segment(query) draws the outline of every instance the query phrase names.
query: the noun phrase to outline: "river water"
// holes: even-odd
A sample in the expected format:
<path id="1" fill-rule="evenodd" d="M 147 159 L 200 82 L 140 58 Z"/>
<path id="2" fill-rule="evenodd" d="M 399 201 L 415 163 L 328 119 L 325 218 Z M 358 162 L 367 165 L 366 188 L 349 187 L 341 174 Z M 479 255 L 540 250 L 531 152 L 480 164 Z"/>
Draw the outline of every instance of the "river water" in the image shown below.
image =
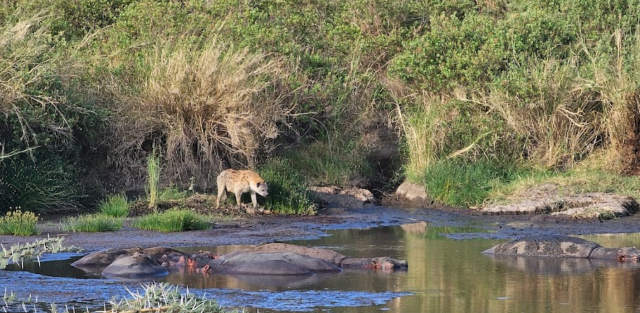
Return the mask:
<path id="1" fill-rule="evenodd" d="M 248 312 L 539 312 L 640 312 L 640 264 L 568 259 L 508 257 L 500 258 L 483 255 L 482 251 L 504 241 L 483 239 L 482 230 L 472 228 L 436 227 L 422 222 L 401 226 L 327 231 L 328 235 L 319 239 L 289 242 L 295 244 L 332 249 L 349 256 L 360 257 L 389 256 L 396 259 L 406 259 L 410 265 L 407 272 L 375 272 L 364 270 L 348 270 L 338 274 L 325 274 L 301 277 L 244 276 L 211 275 L 207 277 L 197 274 L 173 273 L 160 280 L 188 287 L 191 292 L 202 293 L 228 307 L 246 307 Z M 103 302 L 125 286 L 135 288 L 137 282 L 118 282 L 86 274 L 69 266 L 70 260 L 44 262 L 39 266 L 27 266 L 26 270 L 33 272 L 41 282 L 51 281 L 51 288 L 73 288 L 74 281 L 83 283 L 77 287 L 85 303 L 91 303 L 86 294 L 95 294 L 95 302 Z M 640 234 L 583 236 L 608 247 L 640 246 Z M 219 247 L 201 248 L 221 254 L 242 248 L 242 246 L 223 246 Z M 99 287 L 99 293 L 86 292 L 95 285 Z M 16 289 L 20 290 L 20 286 L 2 286 Z M 453 240 L 463 234 L 464 240 Z"/>

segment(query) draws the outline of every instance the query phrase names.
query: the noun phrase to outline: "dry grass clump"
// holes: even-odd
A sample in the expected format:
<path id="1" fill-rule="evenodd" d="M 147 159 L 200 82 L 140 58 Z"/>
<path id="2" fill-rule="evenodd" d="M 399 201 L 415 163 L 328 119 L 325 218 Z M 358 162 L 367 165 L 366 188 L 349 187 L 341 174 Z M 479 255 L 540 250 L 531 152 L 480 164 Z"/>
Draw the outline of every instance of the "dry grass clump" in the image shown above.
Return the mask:
<path id="1" fill-rule="evenodd" d="M 523 155 L 544 167 L 550 168 L 572 164 L 592 151 L 595 146 L 601 144 L 605 130 L 602 123 L 603 119 L 604 104 L 597 94 L 581 83 L 574 59 L 567 63 L 558 63 L 552 59 L 533 66 L 527 81 L 531 89 L 537 96 L 529 98 L 514 95 L 503 89 L 495 89 L 479 97 L 479 102 L 498 114 L 507 124 L 517 137 L 524 138 Z"/>
<path id="2" fill-rule="evenodd" d="M 170 179 L 189 179 L 192 175 L 208 181 L 220 170 L 224 156 L 230 156 L 229 162 L 253 168 L 259 151 L 270 149 L 268 142 L 278 136 L 278 125 L 286 122 L 287 117 L 292 113 L 293 107 L 284 101 L 282 90 L 278 84 L 286 75 L 282 61 L 275 56 L 262 53 L 253 53 L 246 49 L 237 49 L 214 37 L 205 40 L 201 48 L 185 40 L 166 40 L 146 55 L 144 61 L 149 69 L 140 86 L 139 94 L 125 97 L 122 103 L 120 119 L 115 122 L 117 143 L 115 153 L 119 163 L 128 160 L 132 163 L 139 162 L 137 156 L 151 140 L 157 142 L 162 146 L 166 171 Z"/>
<path id="3" fill-rule="evenodd" d="M 43 57 L 53 49 L 48 43 L 50 38 L 46 14 L 41 12 L 37 15 L 19 18 L 15 21 L 6 20 L 0 24 L 0 112 L 7 116 L 11 115 L 17 118 L 21 127 L 21 139 L 29 146 L 38 144 L 36 136 L 25 117 L 19 104 L 28 103 L 43 105 L 56 105 L 56 99 L 42 94 L 35 94 L 30 89 L 44 79 L 45 74 L 53 68 L 52 60 Z M 0 153 L 4 155 L 4 144 Z"/>

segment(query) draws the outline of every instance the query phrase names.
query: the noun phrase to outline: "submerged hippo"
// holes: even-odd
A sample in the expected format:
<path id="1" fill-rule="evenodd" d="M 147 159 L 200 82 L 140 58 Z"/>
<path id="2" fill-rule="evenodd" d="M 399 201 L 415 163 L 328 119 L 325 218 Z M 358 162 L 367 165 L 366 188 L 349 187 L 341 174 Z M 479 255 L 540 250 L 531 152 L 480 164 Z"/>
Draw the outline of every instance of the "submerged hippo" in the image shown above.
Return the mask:
<path id="1" fill-rule="evenodd" d="M 174 249 L 159 247 L 144 249 L 140 248 L 126 249 L 110 249 L 90 254 L 71 264 L 84 270 L 97 272 L 97 269 L 102 269 L 101 274 L 108 277 L 134 278 L 165 275 L 169 272 L 186 270 L 195 272 L 233 274 L 258 275 L 306 275 L 321 272 L 338 272 L 345 268 L 362 268 L 386 270 L 407 269 L 407 262 L 384 257 L 374 258 L 351 258 L 330 250 L 317 248 L 310 248 L 287 244 L 280 244 L 276 243 L 257 246 L 215 257 L 207 252 L 200 252 L 189 255 Z"/>
<path id="2" fill-rule="evenodd" d="M 483 252 L 484 254 L 499 255 L 530 256 L 569 258 L 608 259 L 622 262 L 627 261 L 640 262 L 640 251 L 634 247 L 612 248 L 605 248 L 593 242 L 578 238 L 563 236 L 548 236 L 546 237 L 533 237 L 525 238 L 497 245 Z"/>

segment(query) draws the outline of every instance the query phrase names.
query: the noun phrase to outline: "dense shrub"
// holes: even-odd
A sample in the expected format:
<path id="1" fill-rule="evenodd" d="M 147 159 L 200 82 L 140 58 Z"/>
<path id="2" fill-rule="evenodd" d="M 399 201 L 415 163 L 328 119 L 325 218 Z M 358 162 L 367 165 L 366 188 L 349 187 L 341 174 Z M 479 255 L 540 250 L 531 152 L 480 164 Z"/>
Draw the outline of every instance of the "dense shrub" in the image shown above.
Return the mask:
<path id="1" fill-rule="evenodd" d="M 270 160 L 260 168 L 259 174 L 264 180 L 269 182 L 269 195 L 265 198 L 263 202 L 266 208 L 278 213 L 287 214 L 311 214 L 315 212 L 316 207 L 307 188 L 306 181 L 303 175 L 302 175 L 292 168 L 290 163 L 283 159 L 275 158 Z"/>

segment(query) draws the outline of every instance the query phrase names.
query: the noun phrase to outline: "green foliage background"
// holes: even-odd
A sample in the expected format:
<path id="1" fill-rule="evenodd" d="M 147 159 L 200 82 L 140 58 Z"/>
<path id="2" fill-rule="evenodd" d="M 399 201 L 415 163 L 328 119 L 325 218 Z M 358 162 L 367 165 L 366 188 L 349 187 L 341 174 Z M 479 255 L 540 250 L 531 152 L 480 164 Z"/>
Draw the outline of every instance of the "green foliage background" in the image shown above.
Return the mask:
<path id="1" fill-rule="evenodd" d="M 636 163 L 629 153 L 639 121 L 640 7 L 639 0 L 589 1 L 552 0 L 482 1 L 459 0 L 397 1 L 371 0 L 326 1 L 152 0 L 101 0 L 79 1 L 7 0 L 0 9 L 0 189 L 0 214 L 18 206 L 24 210 L 50 212 L 90 206 L 106 192 L 138 188 L 144 174 L 144 161 L 155 143 L 165 148 L 163 158 L 168 160 L 164 185 L 186 186 L 194 176 L 202 189 L 211 189 L 211 174 L 226 166 L 260 166 L 272 155 L 292 160 L 288 165 L 304 173 L 305 184 L 347 184 L 363 180 L 370 186 L 395 177 L 376 176 L 381 161 L 368 153 L 367 137 L 372 125 L 398 132 L 403 150 L 391 170 L 426 185 L 450 175 L 446 169 L 453 164 L 476 173 L 487 192 L 453 200 L 442 195 L 442 202 L 454 205 L 476 205 L 491 197 L 492 190 L 515 179 L 514 170 L 521 176 L 538 171 L 565 171 L 594 156 L 599 168 L 616 173 L 632 172 Z M 149 102 L 149 81 L 165 47 L 185 45 L 194 55 L 214 40 L 224 44 L 229 54 L 264 54 L 264 60 L 277 60 L 278 69 L 253 77 L 251 83 L 267 85 L 245 93 L 251 101 L 273 100 L 288 113 L 270 119 L 274 129 L 259 134 L 254 153 L 240 153 L 232 130 L 223 129 L 213 138 L 200 138 L 194 133 L 184 130 L 185 147 L 170 151 L 172 130 L 154 122 L 151 116 L 171 116 L 186 119 L 195 109 L 182 100 L 191 96 L 185 90 L 166 88 L 165 100 L 181 107 L 173 112 L 159 108 L 140 116 L 140 105 Z M 253 105 L 247 113 L 254 116 L 269 115 L 262 105 Z M 220 142 L 206 151 L 196 143 Z M 217 162 L 196 162 L 205 154 Z M 126 138 L 127 133 L 145 134 L 140 138 Z M 441 186 L 430 188 L 431 194 L 445 189 Z"/>

